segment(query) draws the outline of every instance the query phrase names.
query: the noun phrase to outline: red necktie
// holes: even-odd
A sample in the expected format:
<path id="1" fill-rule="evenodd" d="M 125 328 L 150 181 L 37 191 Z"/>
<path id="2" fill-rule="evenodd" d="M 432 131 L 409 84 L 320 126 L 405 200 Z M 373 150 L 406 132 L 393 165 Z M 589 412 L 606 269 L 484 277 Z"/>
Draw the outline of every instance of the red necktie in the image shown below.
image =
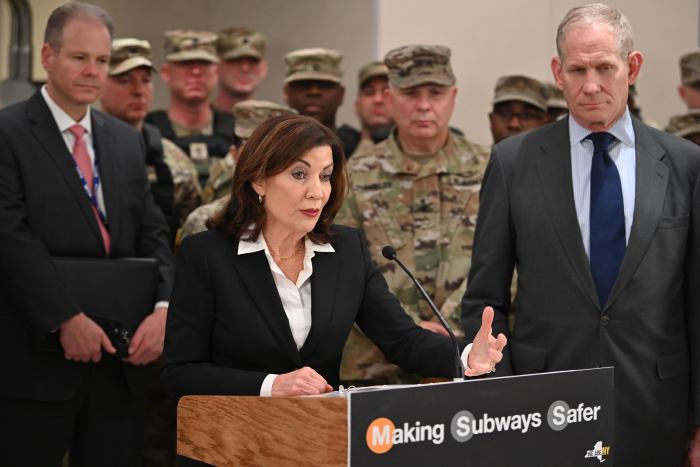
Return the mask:
<path id="1" fill-rule="evenodd" d="M 97 193 L 94 193 L 94 178 L 92 164 L 87 147 L 84 141 L 83 136 L 86 130 L 80 124 L 75 124 L 68 129 L 73 135 L 75 139 L 73 150 L 73 156 L 76 163 L 81 172 L 84 179 L 91 192 L 93 192 L 95 202 L 97 199 Z M 102 237 L 107 256 L 109 256 L 111 245 L 111 241 L 109 233 L 101 219 L 97 208 L 91 201 L 91 206 L 97 221 Z"/>

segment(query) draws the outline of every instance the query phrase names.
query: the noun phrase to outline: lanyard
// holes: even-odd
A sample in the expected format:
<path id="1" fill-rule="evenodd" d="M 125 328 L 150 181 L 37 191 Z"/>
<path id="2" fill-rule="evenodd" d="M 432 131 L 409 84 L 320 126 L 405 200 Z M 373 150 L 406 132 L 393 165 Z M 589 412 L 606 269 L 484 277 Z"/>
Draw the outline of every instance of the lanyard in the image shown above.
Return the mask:
<path id="1" fill-rule="evenodd" d="M 95 155 L 95 162 L 93 165 L 93 187 L 91 190 L 80 168 L 76 163 L 74 158 L 72 158 L 75 167 L 78 174 L 84 190 L 88 197 L 93 207 L 95 208 L 101 222 L 106 226 L 107 222 L 105 213 L 100 209 L 96 195 L 99 189 L 100 183 L 100 179 L 97 161 L 97 155 Z"/>

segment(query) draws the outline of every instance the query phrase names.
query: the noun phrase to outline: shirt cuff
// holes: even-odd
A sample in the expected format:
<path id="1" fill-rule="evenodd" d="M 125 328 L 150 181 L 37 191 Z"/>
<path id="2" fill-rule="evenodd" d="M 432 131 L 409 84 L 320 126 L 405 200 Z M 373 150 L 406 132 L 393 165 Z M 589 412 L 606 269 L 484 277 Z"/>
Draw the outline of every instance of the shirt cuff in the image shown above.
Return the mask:
<path id="1" fill-rule="evenodd" d="M 167 301 L 160 301 L 155 304 L 154 309 L 155 311 L 155 309 L 163 307 L 167 309 L 169 305 L 169 302 Z"/>
<path id="2" fill-rule="evenodd" d="M 268 374 L 263 381 L 260 390 L 260 396 L 265 397 L 271 397 L 272 386 L 275 380 L 278 375 L 274 374 Z"/>
<path id="3" fill-rule="evenodd" d="M 465 370 L 469 370 L 471 369 L 468 364 L 468 357 L 472 347 L 473 343 L 471 343 L 466 346 L 461 355 L 461 358 L 463 362 Z"/>

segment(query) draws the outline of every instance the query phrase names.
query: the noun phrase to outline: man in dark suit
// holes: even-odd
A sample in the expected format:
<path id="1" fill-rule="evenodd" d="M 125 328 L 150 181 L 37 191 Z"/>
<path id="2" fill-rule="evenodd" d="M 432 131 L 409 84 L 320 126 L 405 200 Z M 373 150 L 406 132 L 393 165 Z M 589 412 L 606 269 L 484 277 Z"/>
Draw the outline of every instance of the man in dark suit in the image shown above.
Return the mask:
<path id="1" fill-rule="evenodd" d="M 0 111 L 0 282 L 0 357 L 4 374 L 0 386 L 0 464 L 16 466 L 58 466 L 68 447 L 72 466 L 139 466 L 143 418 L 142 365 L 158 358 L 162 351 L 165 318 L 173 272 L 173 261 L 168 246 L 168 233 L 164 218 L 153 203 L 146 177 L 144 146 L 139 134 L 123 123 L 88 107 L 98 98 L 108 69 L 112 28 L 109 16 L 100 8 L 80 3 L 70 3 L 56 9 L 49 19 L 41 52 L 42 63 L 47 72 L 47 85 L 28 100 Z M 156 257 L 161 269 L 155 310 L 145 318 L 133 335 L 128 357 L 122 361 L 111 355 L 115 350 L 102 328 L 84 313 L 76 299 L 67 292 L 50 260 L 55 256 L 95 258 Z"/>
<path id="2" fill-rule="evenodd" d="M 637 77 L 644 57 L 633 48 L 631 27 L 623 14 L 606 5 L 589 5 L 571 10 L 559 26 L 557 37 L 558 56 L 552 59 L 552 72 L 569 105 L 570 117 L 531 132 L 508 138 L 494 147 L 483 185 L 471 268 L 461 316 L 468 334 L 478 327 L 484 305 L 495 307 L 494 332 L 506 332 L 510 301 L 509 286 L 515 265 L 518 273 L 516 321 L 497 374 L 519 374 L 607 366 L 615 366 L 615 436 L 613 448 L 616 466 L 680 466 L 687 458 L 693 466 L 700 465 L 697 428 L 691 437 L 692 427 L 700 422 L 700 290 L 700 237 L 700 151 L 690 143 L 655 130 L 632 118 L 626 106 L 628 89 Z"/>

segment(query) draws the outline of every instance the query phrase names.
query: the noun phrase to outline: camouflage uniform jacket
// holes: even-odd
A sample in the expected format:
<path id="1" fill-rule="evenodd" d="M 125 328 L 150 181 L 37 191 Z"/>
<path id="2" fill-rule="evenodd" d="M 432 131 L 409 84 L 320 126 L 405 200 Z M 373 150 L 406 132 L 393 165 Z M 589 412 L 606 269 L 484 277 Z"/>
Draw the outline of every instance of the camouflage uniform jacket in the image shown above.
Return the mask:
<path id="1" fill-rule="evenodd" d="M 182 225 L 189 214 L 200 204 L 201 192 L 201 188 L 198 179 L 197 171 L 191 159 L 174 143 L 166 138 L 162 138 L 163 152 L 164 160 L 171 172 L 173 180 L 174 190 L 174 201 L 178 222 L 178 226 Z"/>
<path id="2" fill-rule="evenodd" d="M 397 296 L 405 310 L 416 322 L 432 320 L 434 316 L 406 274 L 394 263 L 383 258 L 381 251 L 384 245 L 394 245 L 400 259 L 410 268 L 456 331 L 460 330 L 459 317 L 460 302 L 466 289 L 466 277 L 470 266 L 473 237 L 478 208 L 479 192 L 489 153 L 487 149 L 450 132 L 446 146 L 422 165 L 404 154 L 399 147 L 395 134 L 362 153 L 356 153 L 348 162 L 350 185 L 348 196 L 335 223 L 358 227 L 365 235 L 373 259 L 386 279 L 390 290 Z M 382 376 L 378 368 L 385 368 L 386 363 L 371 360 L 381 355 L 367 339 L 354 330 L 345 352 L 340 378 L 347 380 L 370 379 Z"/>
<path id="3" fill-rule="evenodd" d="M 358 145 L 353 154 L 364 154 L 370 151 L 370 150 L 375 144 L 371 139 L 367 138 L 365 138 L 360 141 Z"/>
<path id="4" fill-rule="evenodd" d="M 206 223 L 208 219 L 223 209 L 230 198 L 228 196 L 224 196 L 210 203 L 202 205 L 190 213 L 183 225 L 178 236 L 177 244 L 180 244 L 185 237 L 207 230 Z"/>
<path id="5" fill-rule="evenodd" d="M 235 169 L 235 161 L 229 152 L 223 159 L 214 159 L 209 170 L 209 178 L 202 192 L 202 203 L 210 203 L 230 193 Z"/>

